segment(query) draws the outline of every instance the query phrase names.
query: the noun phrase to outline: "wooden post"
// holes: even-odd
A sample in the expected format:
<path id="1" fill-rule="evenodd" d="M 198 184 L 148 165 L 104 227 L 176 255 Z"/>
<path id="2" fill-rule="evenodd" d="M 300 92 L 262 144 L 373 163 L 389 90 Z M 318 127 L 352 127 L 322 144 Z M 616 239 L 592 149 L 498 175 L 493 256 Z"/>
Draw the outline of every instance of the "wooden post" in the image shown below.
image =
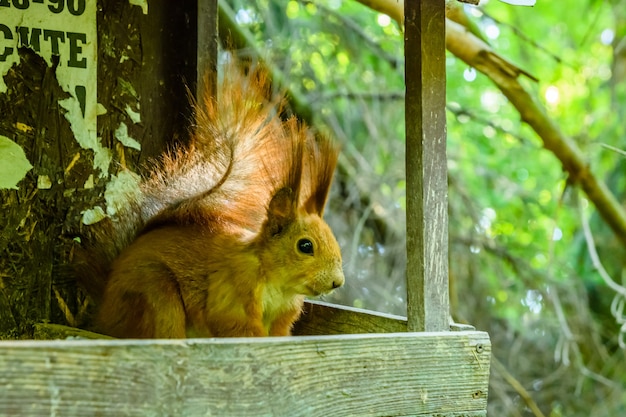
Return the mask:
<path id="1" fill-rule="evenodd" d="M 408 331 L 438 331 L 449 330 L 448 252 L 447 185 L 445 102 L 445 0 L 405 1 L 405 45 L 406 119 L 407 270 Z"/>
<path id="2" fill-rule="evenodd" d="M 202 93 L 209 91 L 215 94 L 217 86 L 217 49 L 218 40 L 217 17 L 217 0 L 198 0 L 197 33 L 198 31 L 197 50 L 197 80 L 196 97 L 198 101 L 202 101 Z"/>

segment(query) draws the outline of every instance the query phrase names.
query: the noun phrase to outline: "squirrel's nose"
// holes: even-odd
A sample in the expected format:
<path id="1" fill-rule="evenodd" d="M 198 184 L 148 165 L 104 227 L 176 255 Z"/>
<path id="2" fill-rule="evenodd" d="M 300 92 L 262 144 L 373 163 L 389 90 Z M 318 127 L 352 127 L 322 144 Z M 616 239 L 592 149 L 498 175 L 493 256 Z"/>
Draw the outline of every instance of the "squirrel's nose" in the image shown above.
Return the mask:
<path id="1" fill-rule="evenodd" d="M 334 279 L 332 283 L 332 288 L 335 289 L 341 287 L 344 283 L 344 277 L 342 276 Z"/>

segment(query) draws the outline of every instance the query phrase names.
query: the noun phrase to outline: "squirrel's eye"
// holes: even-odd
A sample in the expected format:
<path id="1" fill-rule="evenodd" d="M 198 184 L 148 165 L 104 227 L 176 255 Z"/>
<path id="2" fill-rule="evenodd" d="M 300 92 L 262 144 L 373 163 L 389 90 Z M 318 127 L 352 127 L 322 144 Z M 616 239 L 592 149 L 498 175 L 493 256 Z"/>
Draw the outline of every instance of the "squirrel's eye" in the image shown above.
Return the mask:
<path id="1" fill-rule="evenodd" d="M 298 250 L 304 254 L 313 255 L 314 250 L 313 245 L 313 244 L 309 239 L 300 239 L 297 244 Z"/>

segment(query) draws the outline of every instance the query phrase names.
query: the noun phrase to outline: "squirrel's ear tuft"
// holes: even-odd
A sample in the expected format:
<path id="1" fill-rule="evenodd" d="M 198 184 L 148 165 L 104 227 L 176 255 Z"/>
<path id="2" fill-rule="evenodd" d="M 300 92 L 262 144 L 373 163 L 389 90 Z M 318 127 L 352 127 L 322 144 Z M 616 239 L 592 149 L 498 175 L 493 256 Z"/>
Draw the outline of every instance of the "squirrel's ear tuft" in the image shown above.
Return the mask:
<path id="1" fill-rule="evenodd" d="M 297 203 L 294 198 L 294 193 L 292 189 L 288 187 L 283 187 L 276 192 L 269 203 L 267 221 L 265 226 L 266 232 L 271 236 L 275 236 L 281 233 L 287 226 L 295 221 L 297 208 Z"/>
<path id="2" fill-rule="evenodd" d="M 339 149 L 335 142 L 323 135 L 318 134 L 307 141 L 307 157 L 308 175 L 303 179 L 309 183 L 304 187 L 309 193 L 304 202 L 304 207 L 307 213 L 313 214 L 314 213 L 322 216 L 331 185 L 338 158 Z"/>

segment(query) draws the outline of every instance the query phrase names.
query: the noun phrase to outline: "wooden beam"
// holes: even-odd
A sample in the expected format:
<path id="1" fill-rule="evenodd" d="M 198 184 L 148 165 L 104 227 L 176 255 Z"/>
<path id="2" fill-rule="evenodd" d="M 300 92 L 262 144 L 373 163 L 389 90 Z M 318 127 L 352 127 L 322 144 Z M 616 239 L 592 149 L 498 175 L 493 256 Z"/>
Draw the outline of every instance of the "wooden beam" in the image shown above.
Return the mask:
<path id="1" fill-rule="evenodd" d="M 445 102 L 445 0 L 430 0 L 426 1 L 405 1 L 406 146 L 407 242 L 407 279 L 408 331 L 440 331 L 449 329 L 448 252 L 447 181 Z"/>
<path id="2" fill-rule="evenodd" d="M 247 339 L 129 340 L 16 341 L 0 342 L 0 415 L 125 416 L 160 415 L 189 416 L 279 416 L 302 417 L 331 415 L 386 416 L 485 416 L 489 372 L 490 342 L 485 332 L 438 332 L 327 336 L 282 337 Z"/>

